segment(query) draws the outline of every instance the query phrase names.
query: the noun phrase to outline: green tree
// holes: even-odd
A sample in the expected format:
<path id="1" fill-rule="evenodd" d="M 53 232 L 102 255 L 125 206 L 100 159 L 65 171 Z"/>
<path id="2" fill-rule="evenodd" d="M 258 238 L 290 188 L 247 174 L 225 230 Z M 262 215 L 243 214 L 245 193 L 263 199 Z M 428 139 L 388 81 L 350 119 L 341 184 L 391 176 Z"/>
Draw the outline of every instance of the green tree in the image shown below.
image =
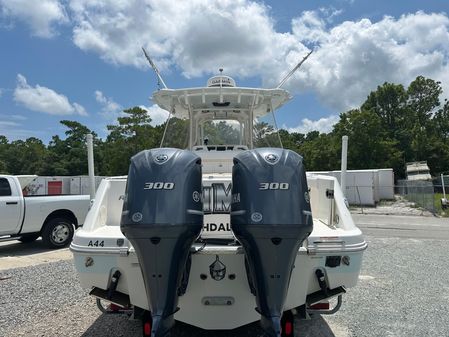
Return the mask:
<path id="1" fill-rule="evenodd" d="M 41 140 L 34 137 L 32 137 L 25 140 L 17 140 L 10 143 L 3 156 L 3 162 L 7 172 L 14 175 L 23 174 L 36 174 L 40 172 L 44 164 L 45 155 L 46 149 Z"/>
<path id="2" fill-rule="evenodd" d="M 407 104 L 409 111 L 408 115 L 411 121 L 406 127 L 411 134 L 411 156 L 406 157 L 415 160 L 426 160 L 432 151 L 432 144 L 428 141 L 436 138 L 434 127 L 432 120 L 434 115 L 440 105 L 439 97 L 442 93 L 441 83 L 433 80 L 418 76 L 409 86 L 407 90 L 408 98 Z"/>
<path id="3" fill-rule="evenodd" d="M 381 119 L 378 115 L 370 110 L 361 110 L 355 109 L 340 115 L 340 120 L 334 127 L 333 134 L 337 137 L 333 140 L 339 143 L 342 136 L 346 134 L 349 138 L 348 157 L 348 168 L 353 169 L 361 169 L 391 167 L 398 169 L 402 166 L 402 153 L 397 147 L 397 141 L 388 137 L 388 133 L 383 126 Z M 341 152 L 341 147 L 336 146 Z"/>
<path id="4" fill-rule="evenodd" d="M 48 175 L 86 175 L 88 172 L 86 138 L 86 134 L 92 133 L 95 141 L 98 145 L 97 135 L 84 125 L 76 121 L 63 120 L 59 122 L 67 128 L 65 132 L 66 137 L 63 141 L 59 136 L 53 136 L 48 146 L 48 150 L 46 154 L 45 163 L 42 169 L 43 174 Z M 101 161 L 97 158 L 96 162 L 98 165 Z M 94 150 L 97 156 L 99 151 Z"/>
<path id="5" fill-rule="evenodd" d="M 0 135 L 0 174 L 8 174 L 6 162 L 5 158 L 9 145 L 8 139 L 4 135 Z"/>
<path id="6" fill-rule="evenodd" d="M 104 172 L 109 175 L 122 174 L 126 174 L 128 171 L 130 158 L 135 154 L 145 149 L 155 148 L 159 146 L 163 130 L 162 126 L 154 127 L 150 125 L 151 119 L 147 111 L 139 107 L 134 107 L 123 111 L 124 116 L 118 117 L 117 124 L 106 126 L 110 132 L 106 140 L 103 153 L 108 162 L 104 166 Z"/>

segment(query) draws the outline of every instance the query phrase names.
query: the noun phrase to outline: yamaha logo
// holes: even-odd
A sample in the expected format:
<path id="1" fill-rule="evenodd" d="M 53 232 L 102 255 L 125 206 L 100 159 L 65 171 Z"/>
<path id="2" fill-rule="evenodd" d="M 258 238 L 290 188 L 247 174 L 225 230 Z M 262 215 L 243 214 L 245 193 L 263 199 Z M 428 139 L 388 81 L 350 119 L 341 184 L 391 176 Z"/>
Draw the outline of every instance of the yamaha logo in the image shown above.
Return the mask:
<path id="1" fill-rule="evenodd" d="M 195 202 L 199 202 L 201 200 L 201 196 L 199 192 L 198 191 L 194 191 L 192 195 L 192 197 Z"/>
<path id="2" fill-rule="evenodd" d="M 155 161 L 158 163 L 163 163 L 167 161 L 168 160 L 168 156 L 165 154 L 160 154 L 155 157 Z"/>
<path id="3" fill-rule="evenodd" d="M 133 214 L 132 217 L 132 221 L 135 222 L 140 222 L 143 218 L 143 217 L 142 213 L 138 212 L 137 212 Z"/>
<path id="4" fill-rule="evenodd" d="M 274 154 L 271 153 L 265 156 L 265 160 L 270 163 L 273 164 L 277 162 L 279 158 Z"/>
<path id="5" fill-rule="evenodd" d="M 254 222 L 258 222 L 262 221 L 263 217 L 261 213 L 257 212 L 253 212 L 251 216 L 251 220 Z"/>

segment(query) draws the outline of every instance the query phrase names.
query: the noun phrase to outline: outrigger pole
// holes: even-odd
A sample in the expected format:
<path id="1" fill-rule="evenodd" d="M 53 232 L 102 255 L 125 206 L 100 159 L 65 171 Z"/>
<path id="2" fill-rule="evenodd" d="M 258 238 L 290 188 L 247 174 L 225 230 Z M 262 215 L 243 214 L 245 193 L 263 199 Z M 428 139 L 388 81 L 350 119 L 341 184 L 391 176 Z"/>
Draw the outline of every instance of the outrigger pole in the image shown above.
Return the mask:
<path id="1" fill-rule="evenodd" d="M 290 71 L 278 85 L 276 88 L 281 88 L 284 83 L 294 74 L 307 59 L 312 53 L 314 51 L 312 50 Z"/>
<path id="2" fill-rule="evenodd" d="M 167 88 L 167 87 L 163 79 L 162 78 L 158 69 L 154 63 L 149 56 L 143 46 L 142 48 L 143 52 L 146 58 L 150 64 L 150 65 L 156 74 L 158 78 L 158 79 L 162 85 L 163 85 L 166 90 Z"/>

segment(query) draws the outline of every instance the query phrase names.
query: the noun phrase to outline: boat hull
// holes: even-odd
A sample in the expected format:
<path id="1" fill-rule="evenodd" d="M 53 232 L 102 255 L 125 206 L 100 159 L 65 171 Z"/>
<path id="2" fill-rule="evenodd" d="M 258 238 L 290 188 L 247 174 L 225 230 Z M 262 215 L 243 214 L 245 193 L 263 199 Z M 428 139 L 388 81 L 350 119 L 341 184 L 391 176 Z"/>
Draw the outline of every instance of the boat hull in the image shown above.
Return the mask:
<path id="1" fill-rule="evenodd" d="M 179 309 L 173 317 L 177 320 L 204 329 L 212 329 L 221 330 L 232 329 L 260 320 L 260 314 L 255 310 L 256 300 L 250 289 L 245 268 L 245 257 L 241 248 L 237 247 L 231 250 L 227 247 L 212 246 L 202 251 L 192 255 L 192 260 L 188 285 L 186 293 L 179 297 Z M 327 252 L 316 252 L 311 256 L 304 247 L 300 248 L 296 257 L 287 294 L 284 310 L 296 308 L 305 304 L 307 296 L 321 290 L 315 275 L 315 270 L 320 269 L 325 271 L 326 281 L 330 289 L 335 289 L 341 286 L 348 288 L 356 285 L 360 271 L 364 249 L 367 244 L 362 240 L 354 251 L 340 251 L 340 255 L 349 257 L 351 262 L 349 266 L 344 265 L 333 268 L 326 267 L 326 257 L 331 255 Z M 149 310 L 144 282 L 136 254 L 132 251 L 128 256 L 120 256 L 120 252 L 103 254 L 94 249 L 94 251 L 74 252 L 74 260 L 82 286 L 89 290 L 95 287 L 107 290 L 114 270 L 120 270 L 123 275 L 117 287 L 117 291 L 128 294 L 132 305 Z M 221 248 L 223 252 L 219 256 L 220 261 L 226 266 L 226 277 L 220 281 L 216 281 L 209 276 L 209 266 L 214 261 Z M 224 304 L 208 305 L 203 301 L 208 298 L 233 298 L 233 303 L 229 305 Z M 95 262 L 93 266 L 85 267 L 85 260 L 89 257 L 93 257 Z M 201 275 L 207 275 L 206 280 L 202 279 Z M 334 251 L 332 256 L 336 256 L 338 252 Z M 235 278 L 229 276 L 235 274 Z"/>
<path id="2" fill-rule="evenodd" d="M 367 245 L 360 230 L 355 226 L 343 200 L 337 181 L 333 177 L 308 176 L 308 185 L 311 190 L 311 204 L 314 217 L 312 232 L 297 252 L 284 306 L 284 311 L 302 306 L 307 303 L 307 297 L 321 290 L 315 271 L 319 269 L 324 273 L 326 284 L 329 289 L 350 288 L 356 285 L 361 268 L 363 253 Z M 178 300 L 179 311 L 173 316 L 177 320 L 204 329 L 226 330 L 235 328 L 260 320 L 260 315 L 256 310 L 256 298 L 251 292 L 247 276 L 244 249 L 240 246 L 228 245 L 229 241 L 224 244 L 204 244 L 200 242 L 194 243 L 191 249 L 191 266 L 186 291 Z M 98 191 L 96 200 L 86 219 L 84 226 L 77 230 L 71 246 L 81 285 L 89 291 L 95 288 L 105 290 L 109 289 L 111 278 L 117 269 L 122 273 L 116 291 L 129 296 L 129 304 L 150 311 L 147 293 L 136 251 L 129 241 L 120 230 L 120 218 L 126 181 L 124 177 L 104 179 Z M 228 191 L 227 185 L 231 179 L 230 175 L 217 175 L 212 178 L 203 175 L 203 185 L 220 184 L 218 191 Z M 226 266 L 226 275 L 221 281 L 215 281 L 210 274 L 210 266 L 216 259 L 218 254 L 219 261 Z M 211 212 L 210 219 L 205 219 L 203 233 L 208 239 L 219 232 L 207 231 L 206 223 L 219 223 Z M 323 191 L 334 190 L 334 200 L 328 198 Z M 232 232 L 224 232 L 220 239 L 227 239 L 232 236 Z M 335 266 L 329 262 L 336 261 L 335 257 L 340 257 L 339 265 Z M 231 300 L 231 305 L 227 304 L 227 299 Z M 224 222 L 224 228 L 229 227 Z M 218 216 L 225 217 L 226 213 Z"/>

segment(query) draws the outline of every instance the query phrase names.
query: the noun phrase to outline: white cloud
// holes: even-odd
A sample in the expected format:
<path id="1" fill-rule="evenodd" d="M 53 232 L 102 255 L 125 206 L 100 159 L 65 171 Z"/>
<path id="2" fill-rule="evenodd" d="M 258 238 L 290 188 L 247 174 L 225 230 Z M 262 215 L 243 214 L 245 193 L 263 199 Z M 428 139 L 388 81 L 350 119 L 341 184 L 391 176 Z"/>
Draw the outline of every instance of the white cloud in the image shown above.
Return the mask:
<path id="1" fill-rule="evenodd" d="M 123 107 L 118 103 L 114 101 L 111 97 L 106 97 L 102 91 L 96 89 L 95 94 L 96 101 L 102 106 L 101 113 L 105 118 L 111 121 L 116 122 L 117 117 L 124 115 L 123 111 Z M 166 121 L 168 116 L 168 112 L 162 109 L 155 104 L 148 107 L 149 106 L 140 105 L 139 108 L 146 110 L 149 114 L 152 120 L 150 124 L 154 126 L 161 124 Z"/>
<path id="2" fill-rule="evenodd" d="M 407 85 L 420 74 L 441 81 L 446 96 L 449 96 L 449 19 L 446 14 L 417 12 L 396 18 L 386 17 L 376 22 L 365 19 L 334 24 L 335 18 L 342 12 L 333 8 L 321 8 L 316 11 L 306 11 L 292 20 L 290 32 L 281 33 L 276 31 L 269 7 L 260 2 L 248 0 L 195 0 L 182 2 L 167 0 L 94 0 L 71 0 L 67 5 L 72 17 L 73 27 L 73 42 L 83 50 L 93 52 L 108 62 L 120 65 L 129 65 L 147 69 L 147 65 L 140 48 L 141 44 L 146 47 L 162 71 L 179 69 L 187 78 L 216 73 L 219 67 L 232 76 L 261 76 L 264 87 L 274 86 L 305 54 L 311 47 L 316 50 L 302 68 L 284 86 L 293 92 L 314 92 L 322 102 L 338 113 L 359 105 L 365 99 L 369 92 L 386 81 Z M 2 15 L 16 17 L 28 21 L 36 35 L 49 37 L 53 34 L 52 24 L 69 21 L 61 1 L 53 0 L 36 1 L 14 0 L 0 0 Z M 111 100 L 104 103 L 105 111 L 116 111 L 112 103 L 118 104 Z"/>
<path id="3" fill-rule="evenodd" d="M 321 133 L 327 133 L 331 131 L 334 124 L 336 124 L 339 120 L 339 116 L 335 115 L 330 115 L 330 116 L 322 118 L 318 120 L 311 120 L 307 118 L 303 119 L 299 125 L 295 127 L 291 128 L 284 125 L 283 128 L 290 132 L 296 132 L 300 133 L 305 134 L 312 131 L 318 131 Z"/>
<path id="4" fill-rule="evenodd" d="M 449 18 L 444 14 L 427 14 L 420 12 L 401 16 L 398 20 L 387 16 L 375 24 L 366 18 L 355 22 L 347 21 L 329 29 L 316 12 L 311 14 L 306 13 L 292 21 L 292 31 L 298 41 L 309 42 L 308 37 L 312 37 L 317 44 L 316 51 L 309 59 L 302 69 L 287 86 L 296 91 L 313 90 L 328 105 L 340 112 L 359 105 L 373 89 L 387 81 L 407 85 L 419 75 L 423 75 L 441 81 L 446 90 L 446 95 L 449 95 Z M 310 24 L 310 15 L 320 23 Z"/>
<path id="5" fill-rule="evenodd" d="M 169 0 L 150 0 L 145 2 L 136 0 L 115 2 L 105 1 L 73 0 L 70 5 L 76 22 L 73 38 L 74 43 L 82 49 L 97 53 L 110 63 L 148 67 L 139 46 L 144 45 L 162 70 L 175 65 L 188 77 L 217 72 L 219 67 L 224 67 L 226 73 L 247 76 L 258 74 L 265 66 L 282 61 L 289 50 L 304 51 L 305 47 L 292 40 L 292 35 L 277 33 L 274 29 L 273 22 L 265 5 L 247 0 L 199 0 L 176 2 Z"/>
<path id="6" fill-rule="evenodd" d="M 54 90 L 38 85 L 33 87 L 28 84 L 26 79 L 23 75 L 19 74 L 17 76 L 17 85 L 14 91 L 14 100 L 18 103 L 23 105 L 30 110 L 41 112 L 53 115 L 65 115 L 78 114 L 84 116 L 88 114 L 81 105 L 77 103 L 70 103 L 67 97 L 54 91 Z"/>
<path id="7" fill-rule="evenodd" d="M 27 120 L 27 117 L 20 115 L 12 115 L 4 114 L 0 114 L 0 118 L 4 118 L 12 120 L 21 121 Z"/>
<path id="8" fill-rule="evenodd" d="M 19 123 L 11 121 L 4 121 L 0 120 L 0 128 L 9 127 L 15 127 L 20 125 Z"/>
<path id="9" fill-rule="evenodd" d="M 79 48 L 96 53 L 105 60 L 115 64 L 148 67 L 139 47 L 144 44 L 161 70 L 178 69 L 188 78 L 216 72 L 219 67 L 224 67 L 225 73 L 235 76 L 260 76 L 265 87 L 273 86 L 313 47 L 315 51 L 301 69 L 286 84 L 286 88 L 294 92 L 315 92 L 320 100 L 338 113 L 358 105 L 365 99 L 369 92 L 385 81 L 408 84 L 420 74 L 441 81 L 445 91 L 449 96 L 449 17 L 445 14 L 419 12 L 405 15 L 398 18 L 386 17 L 377 22 L 364 19 L 333 24 L 335 18 L 342 12 L 333 8 L 321 8 L 316 11 L 306 11 L 292 21 L 291 32 L 280 33 L 275 29 L 269 8 L 262 3 L 248 0 L 197 0 L 178 2 L 167 0 L 128 1 L 72 0 L 70 6 L 75 24 L 73 32 L 73 41 Z"/>
<path id="10" fill-rule="evenodd" d="M 140 108 L 141 108 L 147 111 L 150 116 L 152 120 L 150 124 L 154 126 L 159 125 L 163 123 L 167 120 L 169 113 L 165 110 L 161 108 L 158 105 L 154 104 L 153 105 L 149 107 L 141 105 Z"/>
<path id="11" fill-rule="evenodd" d="M 37 133 L 32 130 L 27 130 L 23 129 L 21 124 L 13 121 L 7 120 L 0 120 L 0 135 L 2 135 L 6 137 L 9 141 L 20 139 L 25 139 L 31 137 Z M 2 117 L 7 117 L 3 115 L 2 115 Z"/>
<path id="12" fill-rule="evenodd" d="M 104 117 L 108 119 L 115 120 L 120 114 L 122 110 L 123 109 L 121 105 L 115 102 L 112 98 L 104 96 L 104 95 L 101 91 L 97 90 L 95 92 L 95 97 L 97 102 L 102 106 L 101 113 Z"/>
<path id="13" fill-rule="evenodd" d="M 64 7 L 59 0 L 40 0 L 36 1 L 22 0 L 0 0 L 0 7 L 1 15 L 5 18 L 17 19 L 24 22 L 30 26 L 33 35 L 45 38 L 49 38 L 55 35 L 54 24 L 68 23 L 68 18 Z"/>

